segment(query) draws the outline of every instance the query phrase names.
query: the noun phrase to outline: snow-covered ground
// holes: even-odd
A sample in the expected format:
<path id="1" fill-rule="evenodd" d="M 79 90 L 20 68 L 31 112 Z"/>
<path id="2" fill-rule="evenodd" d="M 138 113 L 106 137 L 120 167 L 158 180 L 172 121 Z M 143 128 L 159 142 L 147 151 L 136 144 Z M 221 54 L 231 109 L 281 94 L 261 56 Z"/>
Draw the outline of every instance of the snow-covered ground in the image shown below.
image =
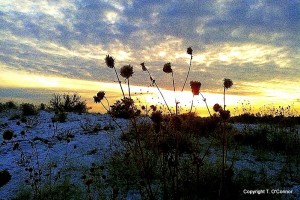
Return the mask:
<path id="1" fill-rule="evenodd" d="M 121 148 L 121 143 L 117 142 L 120 134 L 120 130 L 115 124 L 109 115 L 89 114 L 80 114 L 68 113 L 67 122 L 64 123 L 52 122 L 53 112 L 42 111 L 36 116 L 27 117 L 27 123 L 20 123 L 20 119 L 10 120 L 11 116 L 21 116 L 18 110 L 11 110 L 8 112 L 0 114 L 0 129 L 1 133 L 0 142 L 0 171 L 7 169 L 12 176 L 11 181 L 0 189 L 0 200 L 8 199 L 17 193 L 20 187 L 29 176 L 29 172 L 24 169 L 34 166 L 45 169 L 49 168 L 50 164 L 56 164 L 56 173 L 63 169 L 69 168 L 84 169 L 91 166 L 91 163 L 101 163 L 110 153 L 116 149 Z M 12 130 L 15 136 L 12 140 L 4 142 L 2 134 L 5 130 Z M 121 119 L 117 119 L 118 124 L 122 126 L 124 130 L 128 128 L 129 122 Z M 13 148 L 17 142 L 19 146 L 15 151 Z M 29 141 L 35 141 L 33 146 Z M 25 131 L 25 135 L 22 135 L 22 131 Z"/>
<path id="2" fill-rule="evenodd" d="M 68 113 L 67 122 L 64 123 L 52 122 L 54 116 L 53 112 L 40 111 L 37 116 L 26 117 L 28 122 L 20 122 L 20 119 L 10 119 L 14 116 L 20 116 L 20 111 L 15 110 L 11 110 L 0 114 L 0 130 L 1 134 L 0 141 L 0 171 L 7 169 L 12 176 L 11 181 L 0 189 L 0 200 L 7 200 L 14 196 L 25 182 L 29 175 L 28 168 L 32 167 L 37 168 L 37 166 L 44 170 L 48 170 L 53 169 L 52 174 L 57 175 L 61 170 L 65 170 L 64 173 L 70 173 L 74 179 L 79 179 L 81 175 L 78 171 L 87 169 L 93 163 L 100 163 L 110 156 L 113 151 L 119 149 L 123 149 L 122 144 L 119 139 L 121 132 L 109 115 L 91 114 L 82 114 Z M 268 176 L 276 175 L 284 166 L 285 157 L 273 153 L 267 154 L 268 159 L 261 161 L 252 148 L 248 147 L 242 147 L 237 154 L 238 158 L 234 164 L 234 170 L 237 172 L 243 169 L 251 169 L 254 177 L 263 167 L 267 172 Z M 260 188 L 263 189 L 292 189 L 294 193 L 290 196 L 300 200 L 300 187 L 298 183 L 288 182 L 281 188 Z M 216 162 L 216 155 L 220 155 L 220 150 L 211 147 L 208 159 L 212 163 Z M 2 135 L 5 130 L 13 130 L 15 137 L 9 141 L 4 141 Z M 117 119 L 117 123 L 125 130 L 130 126 L 130 121 L 122 119 Z M 228 152 L 228 160 L 233 160 L 233 152 Z M 241 129 L 242 125 L 236 125 L 237 129 Z M 54 168 L 49 167 L 54 164 L 58 166 Z M 76 169 L 78 173 L 73 173 L 72 169 Z M 17 142 L 20 147 L 15 147 Z M 36 141 L 33 143 L 28 141 Z"/>

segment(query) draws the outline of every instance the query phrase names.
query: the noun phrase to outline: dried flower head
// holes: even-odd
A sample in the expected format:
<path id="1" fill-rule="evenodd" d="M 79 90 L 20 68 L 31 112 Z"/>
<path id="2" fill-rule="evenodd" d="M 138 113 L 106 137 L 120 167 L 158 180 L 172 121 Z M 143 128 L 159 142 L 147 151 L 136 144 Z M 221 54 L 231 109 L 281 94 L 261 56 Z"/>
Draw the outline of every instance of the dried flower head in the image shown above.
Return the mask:
<path id="1" fill-rule="evenodd" d="M 115 62 L 114 58 L 108 55 L 107 55 L 105 59 L 105 61 L 106 65 L 110 68 L 114 68 L 114 64 Z"/>
<path id="2" fill-rule="evenodd" d="M 217 102 L 213 107 L 213 109 L 215 112 L 219 112 L 222 108 Z"/>
<path id="3" fill-rule="evenodd" d="M 230 117 L 230 111 L 229 110 L 225 110 L 221 109 L 222 110 L 219 110 L 220 115 L 223 120 L 228 120 Z"/>
<path id="4" fill-rule="evenodd" d="M 153 111 L 150 118 L 151 118 L 151 120 L 155 123 L 160 123 L 162 121 L 163 117 L 162 116 L 162 112 L 160 111 Z"/>
<path id="5" fill-rule="evenodd" d="M 166 63 L 165 65 L 164 63 L 163 71 L 166 73 L 172 73 L 171 63 Z"/>
<path id="6" fill-rule="evenodd" d="M 14 132 L 10 130 L 5 130 L 3 133 L 3 139 L 6 140 L 11 140 L 14 134 Z"/>
<path id="7" fill-rule="evenodd" d="M 199 95 L 200 87 L 201 87 L 201 83 L 197 81 L 191 81 L 190 84 L 190 86 L 192 90 L 193 95 Z"/>
<path id="8" fill-rule="evenodd" d="M 144 62 L 140 64 L 142 66 L 142 70 L 145 71 L 147 71 L 147 67 L 146 69 L 145 64 Z"/>
<path id="9" fill-rule="evenodd" d="M 105 92 L 104 91 L 100 91 L 97 93 L 97 97 L 100 98 L 101 101 L 105 96 Z"/>
<path id="10" fill-rule="evenodd" d="M 153 110 L 151 111 L 156 111 L 157 109 L 157 107 L 153 105 L 152 105 L 149 107 Z"/>
<path id="11" fill-rule="evenodd" d="M 127 79 L 132 76 L 134 72 L 133 70 L 133 66 L 129 65 L 127 65 L 123 66 L 120 70 L 120 72 L 121 76 Z"/>
<path id="12" fill-rule="evenodd" d="M 100 101 L 100 99 L 96 96 L 92 97 L 94 98 L 94 103 L 99 103 Z"/>
<path id="13" fill-rule="evenodd" d="M 231 87 L 232 87 L 233 83 L 231 79 L 229 79 L 225 78 L 224 81 L 224 87 L 227 89 Z"/>
<path id="14" fill-rule="evenodd" d="M 128 109 L 134 105 L 134 100 L 130 98 L 126 97 L 122 99 L 121 98 L 123 105 L 124 103 L 125 108 Z"/>
<path id="15" fill-rule="evenodd" d="M 99 103 L 102 99 L 103 101 L 103 99 L 105 96 L 105 92 L 103 91 L 99 91 L 96 96 L 92 97 L 94 98 L 94 102 L 97 103 Z"/>
<path id="16" fill-rule="evenodd" d="M 193 48 L 189 47 L 187 49 L 187 54 L 192 55 L 193 50 L 191 49 Z"/>

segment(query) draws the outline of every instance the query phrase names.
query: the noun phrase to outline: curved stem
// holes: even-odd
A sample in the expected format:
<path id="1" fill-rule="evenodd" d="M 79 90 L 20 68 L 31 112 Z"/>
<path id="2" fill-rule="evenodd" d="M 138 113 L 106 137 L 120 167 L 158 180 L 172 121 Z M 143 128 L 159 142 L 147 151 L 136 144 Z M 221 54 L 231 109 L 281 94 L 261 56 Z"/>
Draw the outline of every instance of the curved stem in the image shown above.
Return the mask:
<path id="1" fill-rule="evenodd" d="M 200 91 L 200 95 L 202 96 L 204 103 L 205 101 L 206 107 L 211 118 L 212 116 L 212 115 L 207 104 L 206 99 Z"/>
<path id="2" fill-rule="evenodd" d="M 105 99 L 107 103 L 108 107 L 108 111 L 110 111 L 110 105 L 108 99 L 104 96 Z"/>
<path id="3" fill-rule="evenodd" d="M 128 91 L 129 97 L 131 100 L 130 87 L 130 83 L 129 78 L 127 79 L 128 83 Z"/>
<path id="4" fill-rule="evenodd" d="M 118 82 L 120 86 L 123 96 L 123 98 L 125 98 L 125 94 L 123 90 L 122 85 L 117 72 L 115 67 L 114 66 L 114 70 L 118 80 Z"/>
<path id="5" fill-rule="evenodd" d="M 224 95 L 223 93 L 224 101 L 224 111 L 226 107 L 225 102 L 225 86 L 224 89 Z"/>
<path id="6" fill-rule="evenodd" d="M 194 93 L 193 96 L 190 109 L 189 113 L 191 113 L 193 105 L 194 99 Z"/>
<path id="7" fill-rule="evenodd" d="M 163 95 L 161 91 L 156 82 L 151 75 L 148 69 L 147 70 L 147 71 L 153 84 L 155 85 L 163 99 L 165 104 L 166 105 L 168 110 L 171 115 L 172 113 Z"/>
<path id="8" fill-rule="evenodd" d="M 157 82 L 154 83 L 156 87 L 161 95 L 165 103 L 165 105 L 166 105 L 168 110 L 171 115 L 172 113 L 172 112 L 167 103 L 160 89 L 156 83 Z"/>
<path id="9" fill-rule="evenodd" d="M 123 135 L 124 133 L 125 135 L 125 133 L 121 127 L 117 122 L 113 116 L 111 115 L 110 115 L 112 118 L 114 122 L 118 127 L 121 131 Z M 109 112 L 109 108 L 108 110 L 102 102 L 101 100 L 100 102 L 101 104 L 106 111 Z"/>
<path id="10" fill-rule="evenodd" d="M 182 88 L 181 93 L 183 91 L 186 84 L 187 80 L 188 79 L 191 67 L 192 59 L 192 55 L 191 55 L 189 68 L 188 71 L 185 81 Z"/>
<path id="11" fill-rule="evenodd" d="M 142 161 L 142 165 L 144 169 L 144 172 L 146 172 L 147 167 L 146 162 L 144 156 L 144 152 L 141 144 L 140 133 L 137 126 L 136 118 L 135 117 L 131 118 L 131 122 L 133 126 L 136 133 L 136 139 L 135 137 L 138 147 L 139 148 Z M 148 194 L 151 200 L 152 198 L 153 200 L 154 196 L 152 190 L 151 183 L 148 176 L 146 176 L 146 180 L 148 187 L 149 188 L 146 188 Z"/>
<path id="12" fill-rule="evenodd" d="M 175 89 L 175 85 L 174 74 L 172 70 L 172 80 L 174 93 L 175 99 L 175 111 L 176 109 L 175 113 L 177 116 L 178 112 L 178 103 L 176 99 L 176 94 L 175 96 L 176 92 Z"/>

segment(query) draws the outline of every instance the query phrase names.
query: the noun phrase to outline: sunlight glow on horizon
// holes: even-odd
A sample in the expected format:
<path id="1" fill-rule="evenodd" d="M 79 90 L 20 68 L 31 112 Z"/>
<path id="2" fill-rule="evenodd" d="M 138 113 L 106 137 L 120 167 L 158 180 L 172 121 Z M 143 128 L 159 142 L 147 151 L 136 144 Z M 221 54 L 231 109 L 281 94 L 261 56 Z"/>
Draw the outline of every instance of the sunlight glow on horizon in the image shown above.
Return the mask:
<path id="1" fill-rule="evenodd" d="M 99 110 L 99 105 L 94 105 L 92 98 L 99 91 L 105 91 L 111 105 L 118 99 L 122 97 L 120 88 L 117 83 L 108 83 L 67 78 L 45 76 L 23 72 L 3 71 L 0 77 L 2 83 L 1 87 L 10 88 L 41 88 L 48 89 L 46 88 L 62 91 L 70 91 L 70 90 L 78 92 L 84 99 L 87 99 L 89 106 L 93 107 L 92 111 L 96 111 Z M 248 101 L 257 108 L 252 111 L 257 112 L 258 108 L 266 104 L 285 105 L 299 103 L 295 100 L 297 97 L 297 93 L 293 94 L 294 88 L 292 87 L 287 91 L 282 88 L 272 88 L 272 83 L 266 84 L 267 87 L 261 88 L 265 95 L 266 96 L 248 96 L 232 95 L 231 92 L 234 91 L 234 88 L 229 89 L 226 93 L 226 107 L 232 111 L 237 106 L 238 102 L 244 101 Z M 132 85 L 131 88 L 131 96 L 140 105 L 160 105 L 164 106 L 165 104 L 157 88 L 153 87 L 136 86 Z M 183 110 L 189 110 L 193 96 L 189 89 L 189 85 L 185 91 L 181 92 L 162 89 L 161 90 L 166 100 L 169 107 L 173 110 L 175 106 L 175 99 L 180 102 L 179 105 Z M 218 94 L 202 91 L 202 93 L 206 99 L 211 110 L 212 106 L 216 103 L 223 104 L 223 93 Z M 201 111 L 201 113 L 206 113 L 205 103 L 200 95 L 194 97 L 194 106 L 193 110 Z M 128 94 L 128 89 L 126 84 L 123 84 L 123 88 L 126 95 Z M 258 87 L 255 84 L 251 87 Z M 299 105 L 297 104 L 294 106 L 299 107 Z M 293 102 L 292 98 L 295 98 Z M 292 101 L 288 101 L 289 98 Z"/>

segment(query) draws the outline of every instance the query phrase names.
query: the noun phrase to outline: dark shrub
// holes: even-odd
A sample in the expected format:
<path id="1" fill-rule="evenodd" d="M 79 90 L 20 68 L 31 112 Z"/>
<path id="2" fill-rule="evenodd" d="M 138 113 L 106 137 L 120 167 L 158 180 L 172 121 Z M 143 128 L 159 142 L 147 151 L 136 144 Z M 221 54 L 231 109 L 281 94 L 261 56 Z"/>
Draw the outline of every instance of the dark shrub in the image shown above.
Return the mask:
<path id="1" fill-rule="evenodd" d="M 17 107 L 17 106 L 13 101 L 9 101 L 5 103 L 6 108 L 11 109 L 16 109 Z"/>
<path id="2" fill-rule="evenodd" d="M 17 114 L 13 114 L 15 115 L 10 116 L 9 120 L 14 120 L 22 118 L 21 117 L 21 116 Z"/>
<path id="3" fill-rule="evenodd" d="M 4 111 L 5 109 L 5 105 L 2 103 L 0 103 L 0 113 Z"/>
<path id="4" fill-rule="evenodd" d="M 23 115 L 20 119 L 20 120 L 22 123 L 26 123 L 27 121 L 26 117 L 24 116 Z"/>
<path id="5" fill-rule="evenodd" d="M 45 110 L 46 109 L 46 105 L 43 103 L 41 103 L 39 107 L 40 110 Z"/>
<path id="6" fill-rule="evenodd" d="M 52 117 L 52 121 L 53 123 L 57 122 L 61 122 L 60 123 L 66 122 L 67 117 L 67 113 L 66 112 L 62 112 L 60 111 L 55 113 L 54 117 Z"/>
<path id="7" fill-rule="evenodd" d="M 139 110 L 136 107 L 133 100 L 129 98 L 124 98 L 120 100 L 117 100 L 111 107 L 111 109 L 109 113 L 110 114 L 114 117 L 119 118 L 123 118 L 127 119 L 140 114 Z"/>
<path id="8" fill-rule="evenodd" d="M 27 116 L 35 115 L 37 114 L 37 110 L 35 106 L 32 104 L 28 103 L 24 103 L 20 105 L 20 107 L 22 111 L 22 115 Z"/>
<path id="9" fill-rule="evenodd" d="M 52 99 L 50 101 L 50 109 L 57 111 L 64 112 L 74 112 L 83 113 L 88 111 L 88 107 L 86 105 L 86 101 L 82 101 L 80 96 L 76 94 L 71 95 L 67 94 L 62 95 L 64 96 L 58 94 L 54 94 Z"/>
<path id="10" fill-rule="evenodd" d="M 4 171 L 0 171 L 0 188 L 5 185 L 11 180 L 11 176 L 9 172 L 6 170 L 2 170 Z"/>

